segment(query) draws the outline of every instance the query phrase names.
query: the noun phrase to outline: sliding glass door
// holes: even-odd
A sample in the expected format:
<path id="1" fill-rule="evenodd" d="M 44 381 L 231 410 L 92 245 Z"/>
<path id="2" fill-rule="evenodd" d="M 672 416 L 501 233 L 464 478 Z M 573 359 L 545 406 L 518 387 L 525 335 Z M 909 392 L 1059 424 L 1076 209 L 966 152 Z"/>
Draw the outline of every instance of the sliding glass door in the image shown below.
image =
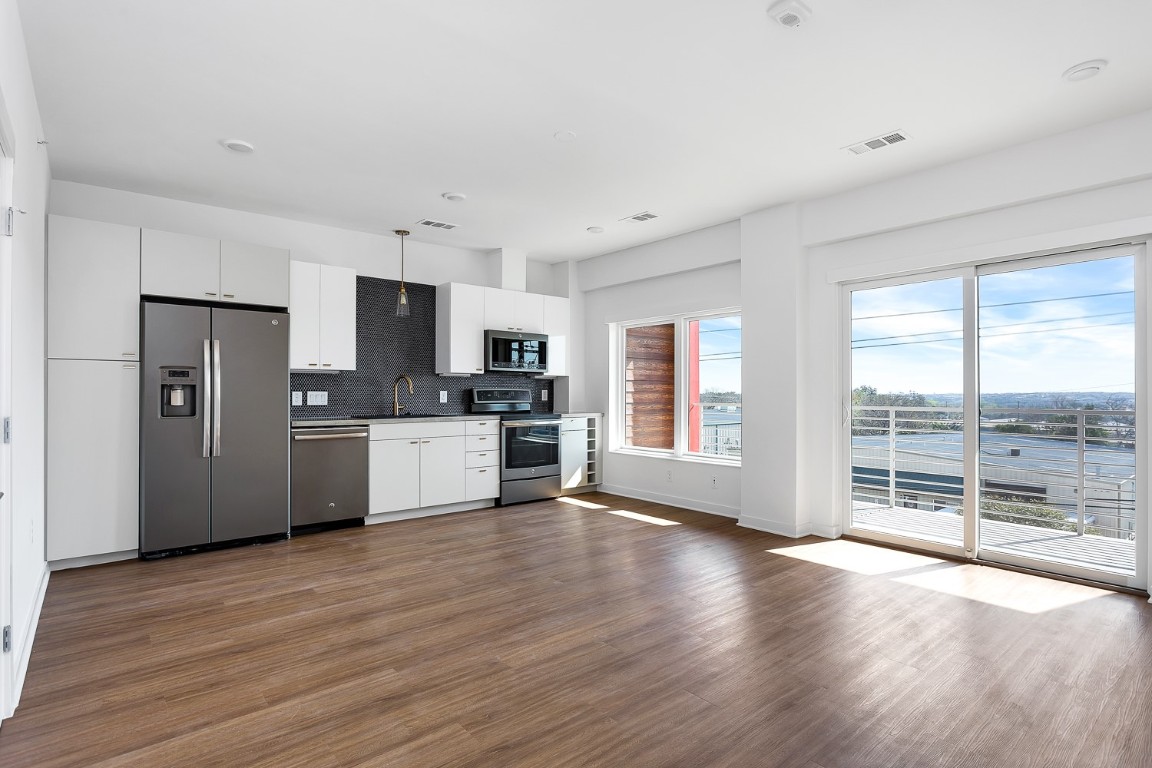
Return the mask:
<path id="1" fill-rule="evenodd" d="M 1147 585 L 1145 506 L 1140 492 L 1138 373 L 1141 365 L 1143 254 L 1139 248 L 1127 247 L 988 265 L 897 282 L 856 285 L 845 291 L 850 343 L 845 402 L 846 435 L 850 456 L 848 530 L 853 535 L 1131 586 Z"/>
<path id="2" fill-rule="evenodd" d="M 903 537 L 958 548 L 963 545 L 964 472 L 963 394 L 964 388 L 963 277 L 953 276 L 919 282 L 858 288 L 851 293 L 851 521 L 852 527 L 872 532 L 879 537 Z"/>

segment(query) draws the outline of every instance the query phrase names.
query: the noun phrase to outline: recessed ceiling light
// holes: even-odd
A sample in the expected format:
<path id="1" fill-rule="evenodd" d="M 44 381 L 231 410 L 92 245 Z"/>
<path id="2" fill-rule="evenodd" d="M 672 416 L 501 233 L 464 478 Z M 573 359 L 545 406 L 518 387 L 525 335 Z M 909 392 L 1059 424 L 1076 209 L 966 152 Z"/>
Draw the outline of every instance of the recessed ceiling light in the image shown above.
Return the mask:
<path id="1" fill-rule="evenodd" d="M 1099 74 L 1107 67 L 1108 61 L 1101 59 L 1096 59 L 1077 64 L 1065 71 L 1062 76 L 1066 81 L 1073 82 L 1089 79 Z"/>
<path id="2" fill-rule="evenodd" d="M 220 142 L 222 146 L 232 151 L 242 153 L 252 153 L 254 150 L 254 146 L 249 142 L 238 139 L 225 139 Z"/>
<path id="3" fill-rule="evenodd" d="M 554 138 L 556 141 L 566 143 L 576 141 L 576 133 L 570 130 L 561 130 L 554 133 Z"/>
<path id="4" fill-rule="evenodd" d="M 446 192 L 441 195 L 444 199 L 454 202 L 460 202 L 465 200 L 467 196 L 463 193 L 457 192 Z"/>
<path id="5" fill-rule="evenodd" d="M 600 234 L 605 231 L 603 227 L 597 226 L 590 226 L 585 230 L 589 233 L 596 234 Z"/>
<path id="6" fill-rule="evenodd" d="M 771 5 L 767 10 L 768 15 L 783 26 L 790 28 L 796 28 L 807 22 L 811 16 L 811 10 L 800 0 L 780 0 Z"/>

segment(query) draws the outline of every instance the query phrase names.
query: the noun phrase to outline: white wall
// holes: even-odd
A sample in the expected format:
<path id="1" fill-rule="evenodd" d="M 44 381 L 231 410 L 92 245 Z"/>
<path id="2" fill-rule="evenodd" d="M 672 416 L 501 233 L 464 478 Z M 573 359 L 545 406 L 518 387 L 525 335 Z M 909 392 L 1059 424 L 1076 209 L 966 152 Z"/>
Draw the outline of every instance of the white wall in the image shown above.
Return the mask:
<path id="1" fill-rule="evenodd" d="M 44 553 L 44 450 L 45 328 L 44 324 L 45 240 L 49 169 L 46 150 L 36 142 L 43 138 L 37 102 L 33 88 L 16 0 L 0 0 L 0 99 L 11 123 L 15 147 L 13 203 L 27 213 L 18 218 L 12 244 L 12 413 L 13 419 L 12 458 L 12 482 L 3 503 L 11 502 L 13 562 L 11 575 L 13 636 L 14 690 L 8 703 L 14 706 L 26 668 L 48 573 Z"/>
<path id="2" fill-rule="evenodd" d="M 599 287 L 583 292 L 585 397 L 586 410 L 608 414 L 611 387 L 609 323 L 630 321 L 676 313 L 713 310 L 740 304 L 739 226 L 735 222 L 613 254 L 616 269 L 603 257 L 578 263 L 577 270 L 581 288 L 587 278 Z M 604 490 L 625 495 L 731 516 L 739 516 L 741 492 L 740 468 L 729 465 L 626 454 L 613 451 L 611 442 L 605 451 Z M 708 267 L 684 269 L 691 254 L 703 254 Z M 632 278 L 642 274 L 656 275 L 637 281 Z M 609 421 L 605 421 L 606 433 L 613 434 Z M 717 486 L 712 488 L 711 477 L 717 477 Z M 659 274 L 668 269 L 677 270 L 671 274 Z"/>
<path id="3" fill-rule="evenodd" d="M 586 385 L 589 410 L 607 410 L 609 392 L 607 322 L 700 309 L 711 303 L 740 295 L 743 308 L 743 465 L 752 471 L 737 473 L 740 490 L 725 502 L 740 508 L 741 524 L 795 536 L 811 533 L 834 537 L 841 532 L 845 502 L 839 480 L 845 471 L 839 383 L 841 347 L 840 282 L 1147 237 L 1152 229 L 1152 114 L 1144 112 L 828 197 L 752 213 L 735 222 L 578 263 L 580 286 L 586 293 Z M 659 496 L 692 508 L 709 498 L 689 469 L 686 488 L 668 488 L 663 476 L 669 460 L 608 454 L 605 479 L 644 498 Z M 739 257 L 742 268 L 718 267 Z"/>
<path id="4" fill-rule="evenodd" d="M 292 259 L 355 268 L 360 275 L 392 279 L 400 278 L 400 242 L 395 236 L 366 233 L 271 216 L 63 181 L 53 181 L 51 187 L 51 212 L 56 214 L 291 249 Z M 415 231 L 405 244 L 405 278 L 412 282 L 437 285 L 446 282 L 460 282 L 481 285 L 498 285 L 491 280 L 489 252 L 468 250 L 419 242 Z"/>

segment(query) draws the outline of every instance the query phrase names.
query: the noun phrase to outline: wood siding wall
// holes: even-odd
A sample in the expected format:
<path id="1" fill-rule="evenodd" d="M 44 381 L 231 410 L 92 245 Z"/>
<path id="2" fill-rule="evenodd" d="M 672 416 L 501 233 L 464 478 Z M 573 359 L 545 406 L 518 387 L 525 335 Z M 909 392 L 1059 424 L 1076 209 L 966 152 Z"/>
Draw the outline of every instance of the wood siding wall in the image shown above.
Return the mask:
<path id="1" fill-rule="evenodd" d="M 674 449 L 675 385 L 675 326 L 671 323 L 625 329 L 625 446 L 667 449 Z"/>

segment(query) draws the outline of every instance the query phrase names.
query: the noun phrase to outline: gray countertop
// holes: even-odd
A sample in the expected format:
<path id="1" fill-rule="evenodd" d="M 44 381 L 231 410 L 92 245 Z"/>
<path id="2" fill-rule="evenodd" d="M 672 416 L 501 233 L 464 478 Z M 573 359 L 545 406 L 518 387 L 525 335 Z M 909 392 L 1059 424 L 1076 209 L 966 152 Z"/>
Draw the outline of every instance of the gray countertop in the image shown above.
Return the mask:
<path id="1" fill-rule="evenodd" d="M 363 425 L 395 423 L 426 422 L 479 421 L 498 419 L 500 415 L 484 414 L 465 414 L 463 415 L 432 415 L 410 416 L 387 416 L 375 418 L 340 419 L 312 419 L 292 420 L 291 427 L 337 427 Z"/>

